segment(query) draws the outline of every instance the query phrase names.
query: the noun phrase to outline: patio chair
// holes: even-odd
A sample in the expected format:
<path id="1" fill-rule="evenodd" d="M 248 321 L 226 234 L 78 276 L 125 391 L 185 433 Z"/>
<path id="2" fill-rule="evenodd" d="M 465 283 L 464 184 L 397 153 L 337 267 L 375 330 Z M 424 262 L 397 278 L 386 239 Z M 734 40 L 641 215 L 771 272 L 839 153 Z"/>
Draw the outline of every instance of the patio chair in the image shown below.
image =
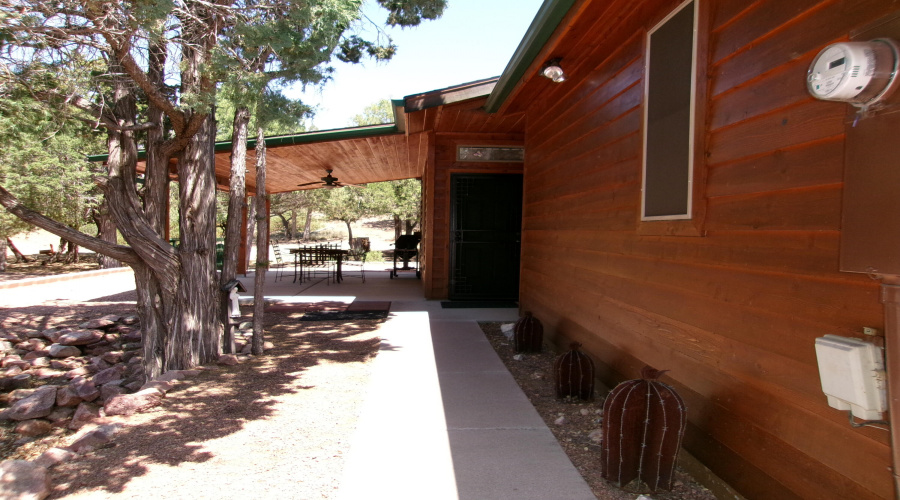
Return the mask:
<path id="1" fill-rule="evenodd" d="M 271 243 L 275 258 L 275 264 L 269 263 L 269 270 L 275 269 L 275 282 L 276 281 L 284 276 L 284 269 L 286 264 L 283 260 L 281 253 L 280 248 L 277 244 Z"/>
<path id="2" fill-rule="evenodd" d="M 329 280 L 333 280 L 336 272 L 336 259 L 328 252 L 328 248 L 324 245 L 311 246 L 301 247 L 298 257 L 299 260 L 301 284 L 305 276 L 307 280 L 313 279 L 317 275 L 324 275 L 327 285 Z"/>
<path id="3" fill-rule="evenodd" d="M 343 257 L 342 266 L 342 278 L 353 277 L 357 277 L 361 278 L 363 284 L 366 282 L 365 273 L 365 263 L 367 254 L 364 248 L 357 249 L 352 249 Z"/>

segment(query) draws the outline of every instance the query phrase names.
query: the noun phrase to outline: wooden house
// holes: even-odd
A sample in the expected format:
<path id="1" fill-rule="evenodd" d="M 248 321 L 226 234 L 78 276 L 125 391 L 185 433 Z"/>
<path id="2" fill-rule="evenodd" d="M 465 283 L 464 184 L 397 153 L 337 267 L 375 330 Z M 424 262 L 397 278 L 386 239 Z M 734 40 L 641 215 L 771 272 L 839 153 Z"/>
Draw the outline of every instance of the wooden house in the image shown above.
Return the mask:
<path id="1" fill-rule="evenodd" d="M 598 363 L 600 376 L 607 387 L 638 376 L 644 364 L 669 371 L 662 380 L 675 387 L 688 404 L 689 421 L 683 448 L 746 498 L 889 498 L 895 495 L 891 434 L 886 425 L 851 427 L 847 413 L 828 407 L 820 382 L 814 340 L 827 334 L 884 342 L 862 334 L 864 326 L 886 333 L 890 366 L 897 313 L 888 286 L 898 282 L 877 272 L 842 272 L 842 218 L 845 214 L 848 137 L 853 134 L 856 110 L 847 104 L 815 100 L 807 90 L 807 68 L 824 46 L 868 34 L 900 11 L 900 3 L 889 0 L 546 0 L 502 77 L 412 96 L 397 104 L 397 124 L 372 136 L 328 136 L 270 150 L 274 170 L 284 168 L 285 189 L 314 179 L 332 161 L 349 183 L 420 176 L 424 189 L 423 285 L 427 298 L 513 298 L 541 319 L 550 338 L 560 346 L 577 339 Z M 683 159 L 683 171 L 657 171 L 653 160 L 673 156 Z M 676 136 L 654 136 L 656 122 L 678 122 Z M 897 149 L 896 131 L 870 145 L 875 150 Z M 555 82 L 542 74 L 552 62 L 566 74 Z M 884 225 L 896 224 L 897 216 L 881 213 L 871 219 Z M 656 117 L 648 102 L 672 107 Z M 897 158 L 888 154 L 885 163 L 897 170 Z"/>

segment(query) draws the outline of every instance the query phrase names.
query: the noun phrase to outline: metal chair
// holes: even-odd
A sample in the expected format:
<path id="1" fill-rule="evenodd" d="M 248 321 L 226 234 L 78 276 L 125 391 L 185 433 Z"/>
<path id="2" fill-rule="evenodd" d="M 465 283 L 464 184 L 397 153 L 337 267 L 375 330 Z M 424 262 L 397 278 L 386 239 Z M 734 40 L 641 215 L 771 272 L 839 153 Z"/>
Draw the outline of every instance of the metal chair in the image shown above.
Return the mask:
<path id="1" fill-rule="evenodd" d="M 366 283 L 365 272 L 365 264 L 367 253 L 364 248 L 352 249 L 344 256 L 342 263 L 342 277 L 361 277 L 362 283 Z M 348 268 L 350 272 L 348 275 Z"/>
<path id="2" fill-rule="evenodd" d="M 271 243 L 275 258 L 276 262 L 274 266 L 270 263 L 269 265 L 269 269 L 275 269 L 275 279 L 276 283 L 280 278 L 283 278 L 284 273 L 284 269 L 286 264 L 283 260 L 281 255 L 280 248 L 277 244 Z"/>

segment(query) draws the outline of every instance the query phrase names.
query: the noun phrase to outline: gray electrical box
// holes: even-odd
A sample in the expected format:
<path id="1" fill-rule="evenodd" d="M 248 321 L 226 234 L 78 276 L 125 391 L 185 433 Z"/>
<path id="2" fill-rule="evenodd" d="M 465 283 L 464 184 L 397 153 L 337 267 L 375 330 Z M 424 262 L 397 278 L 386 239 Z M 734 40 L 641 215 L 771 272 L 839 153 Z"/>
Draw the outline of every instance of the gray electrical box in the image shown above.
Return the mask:
<path id="1" fill-rule="evenodd" d="M 887 275 L 900 275 L 900 92 L 895 92 L 885 100 L 884 106 L 866 115 L 848 117 L 846 130 L 843 201 L 840 252 L 840 271 Z M 878 38 L 900 39 L 900 11 L 852 34 L 853 40 L 870 40 Z"/>

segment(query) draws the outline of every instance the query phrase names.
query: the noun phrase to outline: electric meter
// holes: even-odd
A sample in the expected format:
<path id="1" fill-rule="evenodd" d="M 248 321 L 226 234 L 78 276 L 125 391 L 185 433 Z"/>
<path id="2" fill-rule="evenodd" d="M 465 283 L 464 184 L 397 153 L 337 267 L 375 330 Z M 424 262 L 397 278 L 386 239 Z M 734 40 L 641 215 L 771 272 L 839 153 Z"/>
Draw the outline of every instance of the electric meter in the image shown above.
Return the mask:
<path id="1" fill-rule="evenodd" d="M 822 50 L 814 59 L 808 71 L 807 86 L 810 93 L 818 99 L 848 102 L 860 107 L 869 106 L 886 97 L 893 86 L 898 66 L 898 47 L 891 39 L 876 39 L 868 42 L 843 42 L 830 45 Z"/>

